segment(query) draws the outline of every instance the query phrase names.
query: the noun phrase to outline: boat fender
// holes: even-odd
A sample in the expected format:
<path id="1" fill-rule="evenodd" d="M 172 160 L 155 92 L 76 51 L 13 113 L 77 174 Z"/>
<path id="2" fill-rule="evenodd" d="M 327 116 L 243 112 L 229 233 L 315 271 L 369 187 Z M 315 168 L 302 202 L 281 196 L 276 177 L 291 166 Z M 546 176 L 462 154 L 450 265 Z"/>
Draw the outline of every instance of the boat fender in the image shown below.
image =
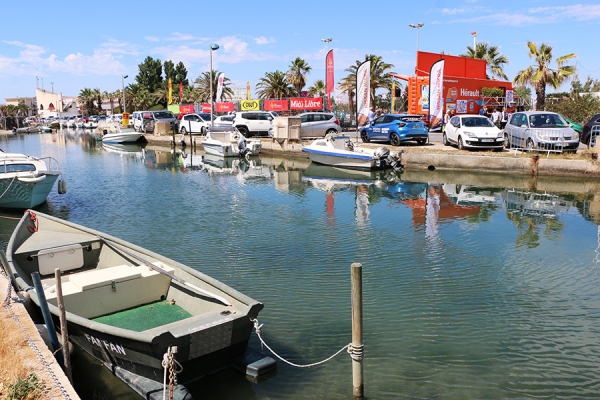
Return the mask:
<path id="1" fill-rule="evenodd" d="M 58 181 L 58 193 L 62 195 L 63 194 L 67 193 L 67 185 L 65 180 L 63 179 L 62 179 Z"/>

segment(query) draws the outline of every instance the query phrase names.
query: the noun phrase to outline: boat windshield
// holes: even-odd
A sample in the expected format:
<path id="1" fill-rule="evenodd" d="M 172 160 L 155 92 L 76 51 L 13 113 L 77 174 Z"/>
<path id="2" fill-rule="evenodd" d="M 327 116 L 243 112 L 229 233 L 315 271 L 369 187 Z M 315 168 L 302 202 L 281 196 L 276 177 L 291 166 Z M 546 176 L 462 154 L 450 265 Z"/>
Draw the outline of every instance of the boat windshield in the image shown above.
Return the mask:
<path id="1" fill-rule="evenodd" d="M 0 164 L 0 171 L 5 172 L 16 172 L 31 171 L 35 171 L 36 167 L 32 164 L 9 164 L 2 166 L 2 164 Z"/>

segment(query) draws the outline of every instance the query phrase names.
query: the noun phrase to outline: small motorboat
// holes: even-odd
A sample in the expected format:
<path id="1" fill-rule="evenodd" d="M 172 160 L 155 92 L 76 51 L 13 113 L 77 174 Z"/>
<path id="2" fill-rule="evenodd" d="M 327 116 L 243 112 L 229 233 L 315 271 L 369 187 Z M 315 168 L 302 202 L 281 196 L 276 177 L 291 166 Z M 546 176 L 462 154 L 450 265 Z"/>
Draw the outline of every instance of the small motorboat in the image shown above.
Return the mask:
<path id="1" fill-rule="evenodd" d="M 310 144 L 303 147 L 303 151 L 307 153 L 312 162 L 327 165 L 344 168 L 361 169 L 381 169 L 392 168 L 400 171 L 403 167 L 398 154 L 390 152 L 388 148 L 381 146 L 375 149 L 358 145 L 352 142 L 349 136 L 328 134 L 324 138 L 315 140 Z"/>
<path id="2" fill-rule="evenodd" d="M 241 157 L 259 154 L 262 148 L 262 142 L 259 140 L 249 140 L 236 129 L 229 126 L 213 126 L 201 140 L 202 145 L 206 153 L 223 157 Z"/>
<path id="3" fill-rule="evenodd" d="M 103 363 L 113 372 L 146 398 L 151 398 L 148 392 L 150 387 L 161 388 L 166 368 L 162 361 L 170 353 L 180 367 L 176 378 L 180 386 L 227 367 L 245 355 L 255 319 L 262 308 L 263 304 L 196 270 L 148 250 L 109 235 L 48 215 L 27 210 L 15 229 L 7 245 L 5 267 L 18 291 L 38 309 L 45 298 L 57 329 L 60 311 L 57 305 L 57 283 L 54 269 L 60 269 L 63 275 L 60 279 L 70 341 Z"/>
<path id="4" fill-rule="evenodd" d="M 5 153 L 0 150 L 0 208 L 23 209 L 33 208 L 45 202 L 55 183 L 62 173 L 58 169 L 58 163 L 53 157 L 46 157 L 42 159 L 27 155 L 16 153 Z M 59 193 L 62 194 L 66 192 L 66 187 L 63 181 L 59 181 Z"/>
<path id="5" fill-rule="evenodd" d="M 95 130 L 95 138 L 105 143 L 128 143 L 145 142 L 146 140 L 143 132 L 138 132 L 132 128 L 126 128 L 122 129 L 119 125 L 108 124 L 99 124 Z"/>

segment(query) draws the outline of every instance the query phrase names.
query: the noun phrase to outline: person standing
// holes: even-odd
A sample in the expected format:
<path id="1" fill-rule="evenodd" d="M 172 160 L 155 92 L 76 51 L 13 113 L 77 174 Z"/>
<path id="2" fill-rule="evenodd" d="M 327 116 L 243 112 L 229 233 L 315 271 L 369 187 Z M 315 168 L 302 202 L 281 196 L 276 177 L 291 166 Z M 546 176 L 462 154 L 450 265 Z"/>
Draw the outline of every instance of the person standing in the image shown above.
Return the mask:
<path id="1" fill-rule="evenodd" d="M 499 128 L 500 128 L 501 120 L 501 113 L 495 108 L 494 107 L 491 117 L 491 119 L 494 125 L 495 125 Z"/>
<path id="2" fill-rule="evenodd" d="M 508 121 L 508 117 L 509 115 L 507 111 L 506 112 L 506 107 L 503 107 L 501 113 L 501 118 L 500 129 L 504 129 Z"/>

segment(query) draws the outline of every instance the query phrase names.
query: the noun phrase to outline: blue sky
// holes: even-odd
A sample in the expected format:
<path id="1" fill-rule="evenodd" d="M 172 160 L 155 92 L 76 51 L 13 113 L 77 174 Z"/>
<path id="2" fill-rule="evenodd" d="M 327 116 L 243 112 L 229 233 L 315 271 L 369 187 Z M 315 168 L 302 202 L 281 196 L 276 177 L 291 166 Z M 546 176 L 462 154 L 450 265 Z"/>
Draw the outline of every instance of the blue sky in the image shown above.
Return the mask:
<path id="1" fill-rule="evenodd" d="M 600 25 L 600 4 L 588 3 L 573 4 L 564 0 L 507 0 L 500 2 L 473 0 L 412 2 L 381 0 L 362 3 L 355 0 L 251 1 L 216 2 L 213 10 L 209 9 L 211 2 L 199 1 L 177 2 L 148 0 L 142 1 L 57 2 L 32 0 L 27 2 L 10 1 L 3 5 L 3 32 L 0 38 L 0 104 L 7 97 L 34 97 L 36 86 L 67 95 L 77 95 L 84 86 L 110 92 L 121 88 L 121 75 L 130 75 L 124 84 L 133 83 L 140 63 L 148 56 L 164 61 L 183 62 L 192 81 L 209 68 L 209 45 L 219 43 L 220 49 L 213 53 L 213 68 L 225 73 L 235 86 L 244 87 L 249 80 L 253 89 L 265 72 L 286 71 L 292 60 L 300 56 L 312 67 L 307 86 L 324 77 L 327 46 L 321 39 L 332 37 L 330 45 L 334 50 L 336 83 L 347 74 L 344 70 L 369 54 L 381 55 L 384 61 L 394 65 L 393 72 L 411 75 L 414 70 L 417 30 L 407 25 L 423 22 L 424 26 L 418 30 L 419 50 L 460 55 L 473 43 L 472 31 L 477 31 L 477 42 L 485 41 L 497 46 L 511 61 L 504 69 L 510 79 L 532 63 L 527 54 L 526 42 L 546 43 L 554 47 L 554 56 L 576 53 L 575 63 L 581 81 L 589 77 L 600 79 L 600 54 L 596 49 L 595 42 Z M 570 84 L 561 88 L 568 91 Z"/>

